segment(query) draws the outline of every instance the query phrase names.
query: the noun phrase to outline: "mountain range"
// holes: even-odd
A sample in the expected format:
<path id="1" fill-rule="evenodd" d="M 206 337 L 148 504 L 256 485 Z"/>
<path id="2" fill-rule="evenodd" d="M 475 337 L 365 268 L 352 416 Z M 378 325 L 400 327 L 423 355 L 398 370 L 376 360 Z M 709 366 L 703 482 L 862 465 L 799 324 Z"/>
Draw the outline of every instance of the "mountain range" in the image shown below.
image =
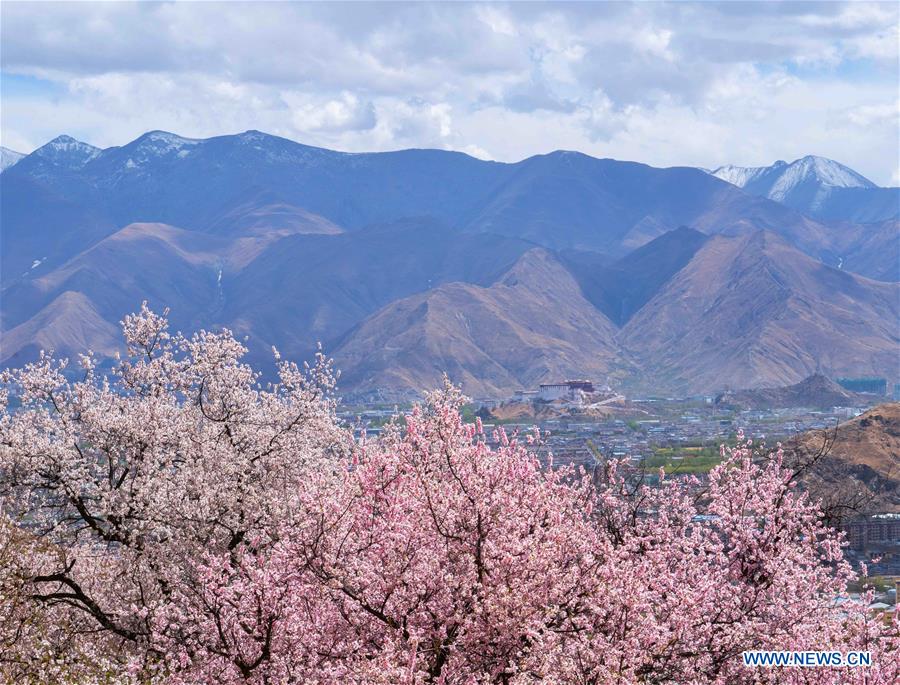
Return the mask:
<path id="1" fill-rule="evenodd" d="M 99 149 L 63 135 L 4 169 L 0 182 L 0 365 L 21 365 L 46 347 L 68 355 L 88 347 L 105 356 L 119 348 L 117 322 L 146 299 L 157 309 L 168 305 L 176 329 L 227 326 L 248 339 L 251 358 L 265 366 L 274 344 L 286 357 L 307 358 L 320 340 L 342 370 L 341 387 L 348 393 L 388 398 L 436 385 L 445 370 L 475 396 L 502 396 L 518 388 L 572 376 L 610 379 L 624 386 L 693 392 L 789 384 L 820 370 L 831 375 L 898 375 L 900 297 L 897 217 L 880 214 L 877 223 L 824 217 L 767 197 L 736 172 L 728 179 L 686 166 L 665 169 L 560 151 L 510 164 L 481 161 L 458 152 L 426 150 L 350 154 L 311 147 L 255 131 L 197 141 L 155 130 L 122 147 Z"/>

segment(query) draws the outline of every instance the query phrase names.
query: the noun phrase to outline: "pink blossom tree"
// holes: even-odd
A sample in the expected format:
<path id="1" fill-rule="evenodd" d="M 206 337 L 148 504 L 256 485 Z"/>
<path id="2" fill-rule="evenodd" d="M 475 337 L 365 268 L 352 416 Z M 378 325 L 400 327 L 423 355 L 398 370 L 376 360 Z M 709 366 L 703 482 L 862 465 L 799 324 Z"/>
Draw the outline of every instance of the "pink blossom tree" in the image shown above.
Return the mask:
<path id="1" fill-rule="evenodd" d="M 227 331 L 216 334 L 201 332 L 190 338 L 169 333 L 166 320 L 143 305 L 141 313 L 124 318 L 123 327 L 127 353 L 109 377 L 99 377 L 93 356 L 82 356 L 80 380 L 67 379 L 67 363 L 45 355 L 24 369 L 5 373 L 0 422 L 0 506 L 43 550 L 41 554 L 27 554 L 28 599 L 53 621 L 67 620 L 73 629 L 58 651 L 67 651 L 76 642 L 87 654 L 93 646 L 104 669 L 110 661 L 136 675 L 153 672 L 162 655 L 152 641 L 154 617 L 176 591 L 198 583 L 198 561 L 207 553 L 236 553 L 246 539 L 271 540 L 299 514 L 296 485 L 312 467 L 321 477 L 340 454 L 350 449 L 349 435 L 336 425 L 330 393 L 334 381 L 324 357 L 310 370 L 279 360 L 277 384 L 261 387 L 258 374 L 239 360 L 247 350 Z M 10 390 L 21 407 L 13 412 L 8 407 Z"/>
<path id="2" fill-rule="evenodd" d="M 622 464 L 612 462 L 593 472 L 542 467 L 525 439 L 462 422 L 460 393 L 449 385 L 369 442 L 338 426 L 328 392 L 334 382 L 324 359 L 306 373 L 281 362 L 279 384 L 260 389 L 257 376 L 239 361 L 244 349 L 229 335 L 169 336 L 164 319 L 145 310 L 124 322 L 129 355 L 111 380 L 97 380 L 93 360 L 85 358 L 86 380 L 69 383 L 49 358 L 5 378 L 20 394 L 25 407 L 0 418 L 0 492 L 18 527 L 9 531 L 23 550 L 16 572 L 0 578 L 5 611 L 16 617 L 38 615 L 51 638 L 64 635 L 79 648 L 70 668 L 172 683 L 510 683 L 894 683 L 898 677 L 897 623 L 889 625 L 852 602 L 839 603 L 853 574 L 842 558 L 839 536 L 822 525 L 817 507 L 799 492 L 779 450 L 771 455 L 742 441 L 703 484 L 694 479 L 664 480 L 657 486 L 634 484 Z M 876 666 L 868 669 L 748 669 L 740 652 L 757 649 L 871 651 Z M 6 643 L 28 655 L 34 643 L 13 633 Z"/>
<path id="3" fill-rule="evenodd" d="M 708 489 L 689 479 L 632 489 L 614 462 L 600 480 L 570 469 L 545 470 L 522 443 L 499 432 L 494 450 L 478 426 L 461 422 L 459 393 L 448 387 L 373 444 L 362 443 L 345 464 L 343 482 L 314 484 L 303 495 L 309 518 L 264 556 L 249 548 L 236 565 L 224 557 L 207 559 L 203 595 L 181 597 L 158 629 L 168 636 L 173 671 L 187 665 L 180 682 L 425 683 L 738 683 L 742 682 L 893 683 L 898 675 L 896 626 L 887 628 L 861 608 L 835 605 L 852 573 L 842 559 L 838 537 L 819 524 L 816 509 L 796 492 L 779 456 L 756 464 L 748 444 L 728 452 L 726 461 L 712 473 Z M 864 673 L 847 669 L 799 670 L 768 673 L 743 667 L 740 652 L 753 649 L 805 650 L 868 649 L 878 665 Z M 208 606 L 216 607 L 215 620 L 190 621 Z"/>

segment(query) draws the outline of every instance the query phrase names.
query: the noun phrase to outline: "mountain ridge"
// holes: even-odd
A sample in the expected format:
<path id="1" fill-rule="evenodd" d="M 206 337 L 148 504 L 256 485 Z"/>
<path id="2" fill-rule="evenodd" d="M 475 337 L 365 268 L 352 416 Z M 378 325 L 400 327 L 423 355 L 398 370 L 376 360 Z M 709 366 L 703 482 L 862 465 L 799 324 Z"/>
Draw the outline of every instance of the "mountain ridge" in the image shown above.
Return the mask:
<path id="1" fill-rule="evenodd" d="M 635 389 L 648 383 L 685 392 L 712 392 L 727 387 L 782 384 L 798 380 L 813 367 L 844 374 L 879 372 L 893 377 L 898 340 L 888 324 L 897 317 L 898 284 L 879 283 L 823 266 L 770 233 L 709 237 L 685 227 L 664 235 L 616 263 L 588 262 L 588 274 L 572 267 L 574 257 L 526 242 L 489 234 L 458 234 L 444 226 L 419 220 L 349 233 L 235 236 L 200 233 L 158 224 L 131 224 L 62 266 L 5 290 L 2 329 L 0 362 L 21 364 L 37 343 L 71 355 L 83 351 L 74 344 L 93 341 L 96 349 L 109 351 L 111 327 L 145 298 L 157 307 L 172 305 L 172 327 L 183 330 L 224 325 L 245 337 L 255 364 L 269 364 L 273 345 L 292 358 L 308 358 L 320 340 L 342 369 L 347 391 L 416 393 L 450 370 L 470 393 L 499 395 L 562 375 L 595 375 Z M 636 309 L 616 321 L 620 301 Z M 669 248 L 680 241 L 680 254 Z"/>
<path id="2" fill-rule="evenodd" d="M 533 241 L 555 249 L 578 249 L 605 252 L 620 257 L 671 229 L 685 224 L 708 233 L 739 232 L 763 227 L 786 235 L 804 251 L 835 264 L 860 229 L 823 225 L 779 203 L 736 190 L 734 186 L 700 170 L 687 167 L 654 168 L 640 163 L 597 158 L 577 152 L 558 151 L 512 163 L 486 162 L 459 152 L 416 149 L 371 153 L 347 153 L 318 148 L 255 131 L 196 140 L 163 131 L 151 131 L 124 145 L 101 150 L 61 135 L 2 174 L 0 185 L 38 179 L 43 194 L 53 193 L 61 201 L 82 205 L 118 228 L 136 222 L 158 222 L 201 231 L 236 209 L 239 200 L 254 192 L 270 192 L 284 204 L 314 214 L 347 231 L 407 217 L 429 215 L 461 231 L 491 232 Z M 19 231 L 16 222 L 8 222 L 3 249 L 3 280 L 27 270 L 35 256 L 15 245 Z M 95 238 L 90 230 L 67 237 L 84 248 Z M 33 207 L 40 201 L 20 191 L 18 203 Z M 49 258 L 55 264 L 74 253 Z"/>

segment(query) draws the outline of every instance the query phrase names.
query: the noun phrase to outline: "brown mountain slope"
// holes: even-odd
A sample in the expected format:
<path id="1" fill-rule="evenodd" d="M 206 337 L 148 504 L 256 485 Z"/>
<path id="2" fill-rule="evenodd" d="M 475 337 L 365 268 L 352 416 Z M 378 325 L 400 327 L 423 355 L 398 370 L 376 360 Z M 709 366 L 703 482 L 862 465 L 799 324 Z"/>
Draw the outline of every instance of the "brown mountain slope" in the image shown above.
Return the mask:
<path id="1" fill-rule="evenodd" d="M 831 227 L 780 205 L 777 211 L 765 203 L 747 203 L 738 195 L 720 190 L 714 203 L 690 225 L 698 230 L 711 234 L 720 233 L 724 235 L 746 235 L 762 230 L 770 231 L 784 238 L 807 254 L 823 256 L 836 240 L 836 231 Z"/>
<path id="2" fill-rule="evenodd" d="M 100 356 L 112 355 L 120 346 L 121 335 L 118 327 L 104 320 L 88 297 L 79 292 L 64 291 L 32 318 L 0 336 L 0 359 L 5 360 L 4 366 L 19 366 L 34 359 L 40 350 L 60 352 L 65 357 L 92 350 Z"/>
<path id="3" fill-rule="evenodd" d="M 230 243 L 215 236 L 186 231 L 162 224 L 132 224 L 107 237 L 58 268 L 44 275 L 19 282 L 2 292 L 2 365 L 18 364 L 37 348 L 52 347 L 61 355 L 70 356 L 83 352 L 91 345 L 97 351 L 112 351 L 121 338 L 118 323 L 124 315 L 137 310 L 145 298 L 158 311 L 172 303 L 173 328 L 188 330 L 207 324 L 219 301 L 217 283 L 218 271 L 227 258 Z M 89 346 L 92 336 L 71 333 L 79 326 L 89 326 L 91 330 L 113 334 L 114 341 L 101 337 Z"/>
<path id="4" fill-rule="evenodd" d="M 900 403 L 888 403 L 870 409 L 861 415 L 827 431 L 813 431 L 799 435 L 786 443 L 785 449 L 791 459 L 806 460 L 824 450 L 825 454 L 812 466 L 805 478 L 805 484 L 814 496 L 822 498 L 828 508 L 837 509 L 836 515 L 882 511 L 900 511 Z"/>
<path id="5" fill-rule="evenodd" d="M 276 231 L 284 235 L 293 234 L 323 234 L 332 235 L 342 233 L 344 229 L 318 215 L 284 201 L 276 193 L 261 191 L 248 193 L 245 201 L 238 201 L 237 205 L 226 210 L 205 229 L 208 232 L 226 235 L 250 235 L 260 232 L 268 233 Z"/>
<path id="6" fill-rule="evenodd" d="M 35 273 L 0 291 L 0 335 L 4 336 L 0 366 L 16 354 L 16 363 L 30 360 L 18 353 L 26 348 L 35 354 L 41 344 L 20 334 L 10 338 L 12 330 L 28 322 L 64 292 L 78 292 L 104 320 L 114 327 L 146 299 L 157 311 L 169 306 L 172 328 L 186 331 L 225 325 L 248 338 L 251 361 L 261 367 L 271 362 L 273 344 L 290 359 L 307 360 L 321 340 L 330 352 L 332 344 L 368 316 L 395 301 L 443 283 L 461 281 L 487 286 L 503 275 L 532 244 L 482 233 L 459 235 L 452 229 L 422 220 L 410 220 L 401 224 L 375 227 L 350 234 L 336 233 L 298 234 L 294 228 L 255 226 L 235 235 L 190 231 L 159 223 L 134 223 L 108 236 L 55 269 Z M 61 335 L 55 351 L 68 355 L 83 351 Z M 18 333 L 56 326 L 51 320 L 44 325 L 21 328 Z"/>
<path id="7" fill-rule="evenodd" d="M 452 229 L 427 219 L 411 219 L 338 235 L 296 235 L 284 238 L 273 244 L 240 271 L 222 279 L 225 302 L 221 317 L 238 333 L 250 335 L 252 351 L 256 345 L 267 355 L 274 344 L 286 357 L 306 359 L 314 350 L 320 340 L 329 352 L 356 325 L 391 303 L 445 283 L 458 282 L 487 286 L 509 270 L 519 257 L 533 245 L 515 239 L 485 234 L 458 234 Z"/>
<path id="8" fill-rule="evenodd" d="M 831 268 L 811 259 L 770 232 L 759 232 L 737 237 L 714 236 L 624 327 L 619 341 L 643 363 L 645 374 L 659 386 L 690 392 L 708 392 L 729 387 L 752 388 L 793 384 L 819 370 L 828 375 L 874 375 L 897 377 L 900 357 L 900 333 L 896 324 L 900 315 L 900 283 L 881 283 Z"/>
<path id="9" fill-rule="evenodd" d="M 846 226 L 847 234 L 854 237 L 853 241 L 840 253 L 844 269 L 883 281 L 897 281 L 900 277 L 900 221 L 892 220 L 871 224 Z"/>
<path id="10" fill-rule="evenodd" d="M 387 387 L 415 391 L 437 386 L 444 371 L 471 396 L 506 396 L 515 389 L 572 376 L 601 377 L 629 369 L 614 341 L 616 327 L 581 295 L 573 277 L 548 251 L 534 248 L 523 255 L 505 275 L 489 288 L 455 282 L 394 302 L 367 319 L 346 338 L 334 353 L 337 364 L 342 370 L 342 385 L 362 390 Z"/>

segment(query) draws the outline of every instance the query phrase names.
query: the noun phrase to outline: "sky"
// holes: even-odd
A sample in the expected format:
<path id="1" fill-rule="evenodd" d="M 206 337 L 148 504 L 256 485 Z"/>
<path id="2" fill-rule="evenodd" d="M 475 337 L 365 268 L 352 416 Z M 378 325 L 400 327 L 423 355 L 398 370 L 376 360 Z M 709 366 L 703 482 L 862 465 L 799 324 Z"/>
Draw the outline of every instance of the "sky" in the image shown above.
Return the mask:
<path id="1" fill-rule="evenodd" d="M 764 165 L 814 154 L 839 160 L 881 185 L 900 185 L 900 3 L 562 3 L 317 3 L 257 2 L 23 3 L 3 0 L 0 11 L 0 144 L 27 153 L 63 132 L 100 147 L 124 144 L 149 130 L 164 130 L 194 138 L 256 129 L 313 145 L 348 151 L 373 151 L 420 147 L 460 150 L 481 158 L 510 162 L 559 148 L 662 166 Z"/>

